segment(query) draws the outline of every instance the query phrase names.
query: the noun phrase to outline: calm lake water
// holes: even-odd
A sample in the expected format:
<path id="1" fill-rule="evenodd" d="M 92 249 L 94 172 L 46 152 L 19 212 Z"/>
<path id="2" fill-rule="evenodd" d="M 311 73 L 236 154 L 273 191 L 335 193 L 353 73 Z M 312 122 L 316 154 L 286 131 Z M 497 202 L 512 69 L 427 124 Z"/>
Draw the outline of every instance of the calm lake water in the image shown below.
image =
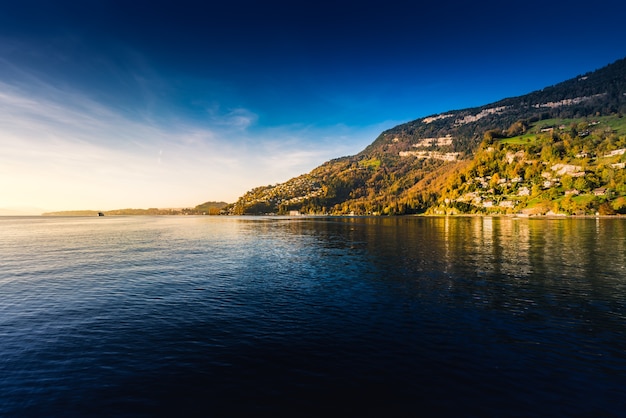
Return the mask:
<path id="1" fill-rule="evenodd" d="M 454 416 L 626 416 L 626 219 L 598 219 L 427 218 L 423 217 L 377 218 L 98 217 L 90 218 L 0 218 L 0 416 Z"/>

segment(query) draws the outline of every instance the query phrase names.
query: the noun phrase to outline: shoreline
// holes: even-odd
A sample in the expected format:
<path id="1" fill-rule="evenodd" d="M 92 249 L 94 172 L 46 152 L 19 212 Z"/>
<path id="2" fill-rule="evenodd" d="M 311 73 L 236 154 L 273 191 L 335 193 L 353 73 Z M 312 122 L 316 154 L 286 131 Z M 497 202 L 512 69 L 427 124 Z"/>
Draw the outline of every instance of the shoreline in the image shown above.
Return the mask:
<path id="1" fill-rule="evenodd" d="M 415 214 L 393 215 L 354 215 L 312 214 L 288 215 L 266 214 L 222 215 L 178 214 L 155 214 L 151 215 L 145 214 L 114 214 L 106 217 L 143 217 L 148 216 L 167 217 L 257 217 L 295 219 L 350 218 L 395 218 L 418 217 L 447 218 L 467 218 L 478 217 L 528 219 L 626 219 L 626 214 L 604 215 L 577 215 L 555 214 L 544 215 L 538 214 Z M 0 218 L 45 218 L 82 217 L 87 218 L 98 217 L 98 215 L 52 215 L 48 214 L 30 215 L 4 215 L 0 214 Z"/>

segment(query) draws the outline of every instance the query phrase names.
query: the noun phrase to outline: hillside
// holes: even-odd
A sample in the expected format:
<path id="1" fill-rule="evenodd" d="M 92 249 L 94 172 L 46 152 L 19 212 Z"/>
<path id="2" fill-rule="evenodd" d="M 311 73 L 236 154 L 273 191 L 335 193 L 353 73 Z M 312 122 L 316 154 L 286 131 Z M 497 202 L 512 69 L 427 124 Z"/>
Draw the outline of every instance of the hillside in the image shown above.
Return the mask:
<path id="1" fill-rule="evenodd" d="M 372 214 L 525 212 L 530 213 L 586 213 L 622 211 L 620 202 L 626 195 L 624 187 L 624 155 L 626 128 L 622 116 L 626 111 L 626 58 L 603 68 L 523 96 L 506 99 L 480 107 L 446 112 L 415 120 L 385 131 L 369 146 L 358 154 L 329 161 L 308 173 L 281 184 L 258 187 L 248 192 L 224 210 L 232 214 L 291 213 Z"/>
<path id="2" fill-rule="evenodd" d="M 99 212 L 107 216 L 123 216 L 146 215 L 218 215 L 222 209 L 228 205 L 226 202 L 217 202 L 209 201 L 191 208 L 174 209 L 172 208 L 161 208 L 137 209 L 131 208 L 110 210 L 108 211 L 84 210 L 60 211 L 43 213 L 42 216 L 98 216 Z"/>
<path id="3" fill-rule="evenodd" d="M 436 204 L 429 209 L 430 213 L 445 214 L 468 213 L 506 213 L 582 215 L 599 213 L 605 215 L 626 213 L 626 119 L 618 115 L 593 118 L 561 119 L 544 120 L 528 127 L 526 133 L 503 139 L 486 138 L 470 163 L 459 175 L 448 179 Z"/>

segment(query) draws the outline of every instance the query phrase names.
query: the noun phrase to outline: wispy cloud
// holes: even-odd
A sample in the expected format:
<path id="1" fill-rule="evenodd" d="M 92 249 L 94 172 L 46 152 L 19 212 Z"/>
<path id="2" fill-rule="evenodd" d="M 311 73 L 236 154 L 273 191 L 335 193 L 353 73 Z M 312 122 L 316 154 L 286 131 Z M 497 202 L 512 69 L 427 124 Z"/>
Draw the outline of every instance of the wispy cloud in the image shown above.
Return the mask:
<path id="1" fill-rule="evenodd" d="M 370 142 L 374 133 L 371 129 L 354 130 L 344 126 L 325 127 L 305 126 L 258 127 L 258 115 L 249 109 L 239 108 L 220 111 L 218 106 L 210 111 L 206 120 L 192 120 L 174 112 L 161 118 L 130 116 L 119 109 L 101 103 L 82 92 L 53 85 L 30 75 L 28 84 L 0 82 L 0 186 L 2 190 L 0 206 L 33 205 L 51 209 L 141 207 L 155 206 L 165 207 L 194 205 L 208 199 L 233 201 L 248 189 L 259 185 L 283 181 L 310 170 L 325 160 L 360 150 L 365 143 L 363 136 Z"/>
<path id="2" fill-rule="evenodd" d="M 207 110 L 208 117 L 208 121 L 211 125 L 219 127 L 225 130 L 244 131 L 255 124 L 258 119 L 258 115 L 248 109 L 242 108 L 229 109 L 227 112 L 222 112 L 219 106 L 214 106 Z"/>

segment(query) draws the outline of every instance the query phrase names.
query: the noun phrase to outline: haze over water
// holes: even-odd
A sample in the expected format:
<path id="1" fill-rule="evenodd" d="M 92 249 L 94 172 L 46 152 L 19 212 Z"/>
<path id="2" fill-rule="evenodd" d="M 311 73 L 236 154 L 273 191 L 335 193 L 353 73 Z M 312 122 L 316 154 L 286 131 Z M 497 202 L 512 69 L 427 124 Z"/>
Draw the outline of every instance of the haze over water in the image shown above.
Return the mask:
<path id="1" fill-rule="evenodd" d="M 263 414 L 301 416 L 337 413 L 349 416 L 461 415 L 465 416 L 623 416 L 626 404 L 626 223 L 621 219 L 410 218 L 323 218 L 151 217 L 51 218 L 0 218 L 0 416 L 152 416 L 157 415 L 258 416 Z"/>

